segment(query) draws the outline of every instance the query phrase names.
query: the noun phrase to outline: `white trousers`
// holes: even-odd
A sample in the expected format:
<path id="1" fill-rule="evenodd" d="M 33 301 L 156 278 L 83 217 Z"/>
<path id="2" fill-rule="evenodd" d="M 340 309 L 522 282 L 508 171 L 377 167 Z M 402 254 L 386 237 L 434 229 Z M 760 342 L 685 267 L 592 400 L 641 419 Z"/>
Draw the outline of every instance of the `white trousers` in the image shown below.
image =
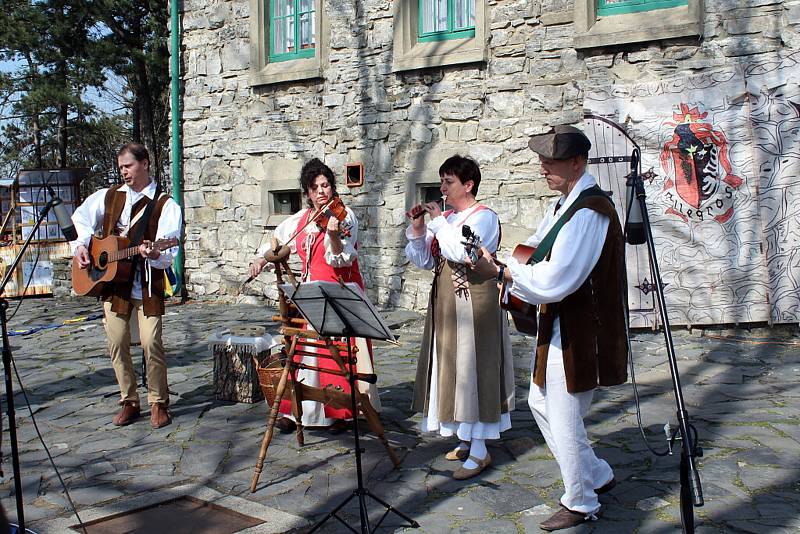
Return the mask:
<path id="1" fill-rule="evenodd" d="M 589 443 L 583 420 L 591 404 L 594 390 L 573 394 L 567 393 L 563 359 L 559 335 L 558 343 L 551 343 L 548 355 L 545 388 L 541 388 L 532 382 L 528 400 L 529 405 L 540 429 L 559 466 L 566 491 L 561 498 L 560 503 L 570 510 L 587 514 L 596 512 L 600 507 L 597 495 L 594 490 L 600 488 L 612 479 L 613 471 L 607 462 L 597 458 Z"/>

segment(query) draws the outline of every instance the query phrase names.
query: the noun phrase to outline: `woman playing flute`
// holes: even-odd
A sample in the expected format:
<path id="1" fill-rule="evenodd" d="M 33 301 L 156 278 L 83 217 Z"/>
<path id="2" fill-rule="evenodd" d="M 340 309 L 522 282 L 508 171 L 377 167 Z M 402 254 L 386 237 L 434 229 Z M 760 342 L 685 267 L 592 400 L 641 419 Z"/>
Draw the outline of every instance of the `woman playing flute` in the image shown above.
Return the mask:
<path id="1" fill-rule="evenodd" d="M 451 208 L 443 212 L 437 201 L 415 206 L 407 213 L 412 222 L 405 232 L 408 242 L 405 252 L 410 261 L 421 268 L 433 270 L 434 274 L 416 379 L 412 409 L 422 413 L 422 432 L 436 432 L 445 437 L 455 436 L 461 441 L 445 458 L 464 462 L 452 475 L 458 480 L 476 476 L 492 462 L 485 441 L 499 438 L 501 433 L 511 427 L 510 412 L 514 405 L 513 361 L 506 317 L 499 307 L 499 292 L 495 278 L 478 276 L 465 265 L 468 255 L 463 242 L 463 226 L 468 225 L 492 255 L 499 246 L 501 230 L 497 213 L 475 200 L 482 175 L 477 164 L 471 159 L 456 155 L 447 159 L 440 168 L 441 190 Z M 428 223 L 419 214 L 425 212 L 431 217 Z"/>

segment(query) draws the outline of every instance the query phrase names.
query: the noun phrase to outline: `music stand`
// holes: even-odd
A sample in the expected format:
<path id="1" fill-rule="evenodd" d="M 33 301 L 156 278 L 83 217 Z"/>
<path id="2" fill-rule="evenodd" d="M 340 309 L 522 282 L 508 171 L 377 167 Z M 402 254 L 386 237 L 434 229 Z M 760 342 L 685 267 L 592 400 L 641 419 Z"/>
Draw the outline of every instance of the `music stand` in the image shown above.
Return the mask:
<path id="1" fill-rule="evenodd" d="M 278 285 L 286 296 L 297 308 L 310 325 L 322 336 L 347 337 L 348 364 L 352 365 L 352 346 L 354 337 L 394 341 L 395 337 L 372 304 L 366 299 L 358 285 L 354 283 L 315 281 L 300 284 L 296 287 L 290 284 Z M 358 422 L 358 405 L 356 401 L 356 379 L 352 367 L 348 373 L 348 381 L 350 386 L 357 474 L 357 487 L 352 494 L 330 512 L 310 530 L 309 534 L 317 530 L 330 518 L 334 517 L 353 532 L 359 532 L 336 514 L 355 497 L 359 502 L 360 524 L 362 534 L 372 533 L 377 529 L 391 511 L 407 522 L 409 527 L 418 528 L 419 524 L 364 488 L 361 460 L 360 438 Z M 371 530 L 367 511 L 366 497 L 370 497 L 385 508 L 385 513 Z"/>

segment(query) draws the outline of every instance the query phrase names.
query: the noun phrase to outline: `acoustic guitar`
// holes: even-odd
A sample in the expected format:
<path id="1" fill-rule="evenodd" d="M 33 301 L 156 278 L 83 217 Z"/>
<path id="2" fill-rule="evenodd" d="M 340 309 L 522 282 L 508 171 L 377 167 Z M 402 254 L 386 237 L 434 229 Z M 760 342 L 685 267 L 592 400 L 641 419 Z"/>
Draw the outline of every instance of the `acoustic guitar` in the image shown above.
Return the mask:
<path id="1" fill-rule="evenodd" d="M 105 283 L 126 280 L 130 278 L 133 261 L 126 261 L 139 254 L 139 246 L 130 246 L 130 241 L 127 237 L 110 236 L 103 239 L 92 237 L 89 247 L 89 252 L 91 264 L 85 269 L 81 268 L 76 257 L 72 262 L 72 278 L 73 288 L 76 294 L 82 296 L 99 296 Z M 180 241 L 175 237 L 155 241 L 151 243 L 152 248 L 163 251 L 178 245 Z"/>
<path id="2" fill-rule="evenodd" d="M 507 286 L 507 281 L 504 281 L 502 287 L 500 295 L 500 306 L 510 314 L 517 330 L 521 333 L 527 334 L 535 336 L 538 330 L 537 325 L 537 307 L 509 294 Z M 515 247 L 512 256 L 521 264 L 527 264 L 530 259 L 536 251 L 535 247 L 520 244 Z"/>

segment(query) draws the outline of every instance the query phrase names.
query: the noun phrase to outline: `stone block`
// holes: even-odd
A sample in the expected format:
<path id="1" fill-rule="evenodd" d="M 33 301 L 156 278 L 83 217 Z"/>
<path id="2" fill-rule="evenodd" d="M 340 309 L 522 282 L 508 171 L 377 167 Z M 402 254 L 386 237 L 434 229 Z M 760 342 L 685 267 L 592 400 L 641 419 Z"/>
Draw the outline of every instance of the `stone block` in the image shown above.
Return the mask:
<path id="1" fill-rule="evenodd" d="M 225 162 L 218 159 L 208 159 L 203 162 L 200 174 L 200 182 L 202 186 L 217 185 L 229 182 L 231 175 L 231 169 Z"/>
<path id="2" fill-rule="evenodd" d="M 470 101 L 454 100 L 446 100 L 441 102 L 440 109 L 440 116 L 446 120 L 465 120 L 478 118 L 482 102 L 474 100 Z"/>
<path id="3" fill-rule="evenodd" d="M 190 191 L 184 193 L 184 208 L 192 208 L 201 207 L 205 205 L 205 201 L 203 192 L 198 191 Z"/>
<path id="4" fill-rule="evenodd" d="M 779 21 L 777 16 L 750 16 L 739 18 L 726 20 L 723 24 L 725 31 L 731 35 L 754 34 L 760 34 L 766 37 L 776 37 L 778 33 L 778 27 Z"/>
<path id="5" fill-rule="evenodd" d="M 759 37 L 736 37 L 726 39 L 721 42 L 723 54 L 727 57 L 733 57 L 744 56 L 775 51 L 781 47 L 780 41 L 776 40 L 767 39 Z"/>
<path id="6" fill-rule="evenodd" d="M 489 144 L 471 144 L 468 151 L 468 155 L 477 161 L 481 165 L 490 164 L 495 162 L 499 159 L 503 152 L 503 148 L 500 146 Z"/>
<path id="7" fill-rule="evenodd" d="M 515 58 L 507 58 L 495 60 L 490 63 L 490 68 L 494 76 L 499 76 L 521 72 L 523 71 L 525 63 L 525 57 L 517 57 Z"/>
<path id="8" fill-rule="evenodd" d="M 194 222 L 195 223 L 212 223 L 216 221 L 216 210 L 205 207 L 191 209 L 191 208 L 186 210 L 187 214 L 186 219 Z"/>
<path id="9" fill-rule="evenodd" d="M 421 104 L 417 103 L 410 106 L 407 113 L 408 120 L 426 122 L 431 121 L 434 115 L 432 106 L 429 104 Z"/>
<path id="10" fill-rule="evenodd" d="M 472 141 L 477 139 L 477 124 L 465 124 L 460 128 L 459 133 L 459 140 L 463 142 L 466 141 Z"/>
<path id="11" fill-rule="evenodd" d="M 783 7 L 784 8 L 783 15 L 783 19 L 785 24 L 790 25 L 796 25 L 800 24 L 800 2 L 788 3 L 784 2 Z"/>
<path id="12" fill-rule="evenodd" d="M 225 22 L 230 20 L 231 12 L 230 3 L 218 3 L 212 7 L 208 17 L 209 24 L 209 28 L 214 29 L 222 27 Z"/>
<path id="13" fill-rule="evenodd" d="M 522 115 L 522 111 L 524 104 L 524 96 L 517 92 L 503 92 L 486 96 L 486 106 L 493 111 L 495 116 L 500 117 L 518 117 Z"/>
<path id="14" fill-rule="evenodd" d="M 424 143 L 429 143 L 432 138 L 432 134 L 430 129 L 423 125 L 419 123 L 412 123 L 410 129 L 410 136 L 413 140 L 418 141 Z"/>
<path id="15" fill-rule="evenodd" d="M 344 102 L 345 98 L 343 94 L 330 94 L 322 96 L 322 102 L 323 106 L 328 107 L 332 107 L 341 106 Z"/>

